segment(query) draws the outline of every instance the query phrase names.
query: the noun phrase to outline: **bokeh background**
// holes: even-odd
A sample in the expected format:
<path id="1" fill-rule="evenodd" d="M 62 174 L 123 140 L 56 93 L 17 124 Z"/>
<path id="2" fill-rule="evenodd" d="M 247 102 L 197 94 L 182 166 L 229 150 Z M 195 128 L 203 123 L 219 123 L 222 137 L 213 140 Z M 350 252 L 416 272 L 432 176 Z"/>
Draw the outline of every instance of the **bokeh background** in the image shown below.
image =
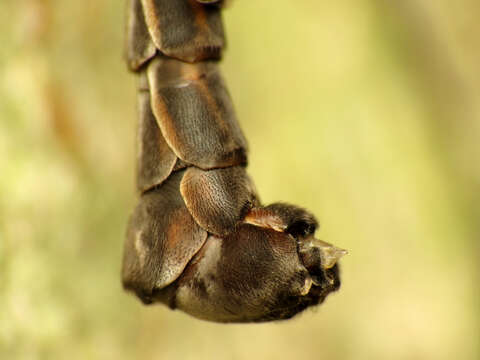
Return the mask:
<path id="1" fill-rule="evenodd" d="M 321 221 L 320 237 L 351 251 L 343 261 L 343 287 L 321 307 L 287 322 L 255 325 L 220 325 L 203 322 L 159 306 L 145 307 L 121 290 L 119 272 L 126 220 L 136 201 L 134 188 L 135 80 L 122 61 L 124 1 L 2 0 L 0 6 L 0 359 L 480 359 L 479 243 L 480 237 L 480 29 L 478 0 L 447 0 L 233 1 L 224 16 L 229 45 L 222 67 L 251 149 L 249 169 L 264 202 L 284 200 L 310 208 Z"/>

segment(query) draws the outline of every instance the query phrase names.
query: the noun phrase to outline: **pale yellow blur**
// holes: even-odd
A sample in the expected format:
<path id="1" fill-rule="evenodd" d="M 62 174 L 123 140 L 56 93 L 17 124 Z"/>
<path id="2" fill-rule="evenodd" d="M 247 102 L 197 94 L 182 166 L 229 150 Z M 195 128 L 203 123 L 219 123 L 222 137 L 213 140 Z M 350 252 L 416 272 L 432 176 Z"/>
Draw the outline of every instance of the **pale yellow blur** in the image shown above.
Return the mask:
<path id="1" fill-rule="evenodd" d="M 235 1 L 225 12 L 228 47 L 222 68 L 250 147 L 250 171 L 264 202 L 287 201 L 312 209 L 322 225 L 315 236 L 350 251 L 342 260 L 343 288 L 321 307 L 289 322 L 257 325 L 219 325 L 202 322 L 162 307 L 145 307 L 121 290 L 119 272 L 126 220 L 135 203 L 134 180 L 135 96 L 134 79 L 122 61 L 124 1 L 0 0 L 0 359 L 352 359 L 446 359 L 480 359 L 479 243 L 480 237 L 480 29 L 478 0 L 326 1 L 317 0 Z"/>

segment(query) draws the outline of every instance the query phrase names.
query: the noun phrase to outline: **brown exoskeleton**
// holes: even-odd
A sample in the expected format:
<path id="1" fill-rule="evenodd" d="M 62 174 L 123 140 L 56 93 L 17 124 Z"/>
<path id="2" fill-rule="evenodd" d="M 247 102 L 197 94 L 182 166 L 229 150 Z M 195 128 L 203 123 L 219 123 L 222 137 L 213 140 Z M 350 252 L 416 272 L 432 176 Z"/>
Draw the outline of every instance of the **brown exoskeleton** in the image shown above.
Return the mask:
<path id="1" fill-rule="evenodd" d="M 247 152 L 246 141 L 236 119 L 232 104 L 217 65 L 224 42 L 220 5 L 203 0 L 130 0 L 128 25 L 127 58 L 130 69 L 140 73 L 139 92 L 139 113 L 137 185 L 141 195 L 128 227 L 122 270 L 122 280 L 125 288 L 136 293 L 144 303 L 161 302 L 171 307 L 180 309 L 198 318 L 220 322 L 256 322 L 290 318 L 310 306 L 320 304 L 329 293 L 340 287 L 338 260 L 346 251 L 314 238 L 317 222 L 309 212 L 296 206 L 280 203 L 267 206 L 261 205 L 252 182 L 246 172 Z"/>

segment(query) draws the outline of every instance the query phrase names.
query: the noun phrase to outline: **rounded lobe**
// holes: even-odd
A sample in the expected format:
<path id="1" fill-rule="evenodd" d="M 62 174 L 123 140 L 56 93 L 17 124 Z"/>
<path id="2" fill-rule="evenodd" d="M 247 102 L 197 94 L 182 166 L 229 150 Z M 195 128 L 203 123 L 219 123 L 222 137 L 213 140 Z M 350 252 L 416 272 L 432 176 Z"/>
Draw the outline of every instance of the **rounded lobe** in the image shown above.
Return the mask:
<path id="1" fill-rule="evenodd" d="M 236 225 L 241 221 L 248 210 L 257 202 L 255 193 L 251 181 L 243 167 L 238 166 L 222 169 L 217 169 L 206 171 L 192 167 L 187 169 L 180 185 L 180 190 L 186 205 L 191 214 L 201 227 L 213 234 L 223 236 L 233 231 Z"/>

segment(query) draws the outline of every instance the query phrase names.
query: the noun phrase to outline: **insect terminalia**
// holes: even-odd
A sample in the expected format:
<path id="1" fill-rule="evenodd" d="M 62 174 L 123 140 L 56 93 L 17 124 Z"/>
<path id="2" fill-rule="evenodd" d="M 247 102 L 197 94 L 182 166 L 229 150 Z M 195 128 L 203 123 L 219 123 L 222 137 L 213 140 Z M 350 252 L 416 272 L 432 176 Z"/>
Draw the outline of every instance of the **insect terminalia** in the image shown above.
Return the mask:
<path id="1" fill-rule="evenodd" d="M 138 131 L 137 186 L 141 198 L 129 221 L 123 259 L 122 280 L 125 288 L 133 292 L 145 303 L 160 302 L 206 320 L 222 322 L 256 322 L 290 318 L 310 306 L 320 304 L 329 293 L 340 287 L 338 260 L 346 252 L 313 237 L 318 222 L 308 211 L 293 205 L 278 203 L 265 206 L 260 203 L 252 181 L 246 172 L 247 144 L 236 118 L 230 97 L 218 68 L 224 44 L 224 35 L 221 17 L 222 3 L 214 1 L 186 0 L 129 0 L 126 56 L 130 70 L 139 74 L 138 97 L 139 125 Z"/>

